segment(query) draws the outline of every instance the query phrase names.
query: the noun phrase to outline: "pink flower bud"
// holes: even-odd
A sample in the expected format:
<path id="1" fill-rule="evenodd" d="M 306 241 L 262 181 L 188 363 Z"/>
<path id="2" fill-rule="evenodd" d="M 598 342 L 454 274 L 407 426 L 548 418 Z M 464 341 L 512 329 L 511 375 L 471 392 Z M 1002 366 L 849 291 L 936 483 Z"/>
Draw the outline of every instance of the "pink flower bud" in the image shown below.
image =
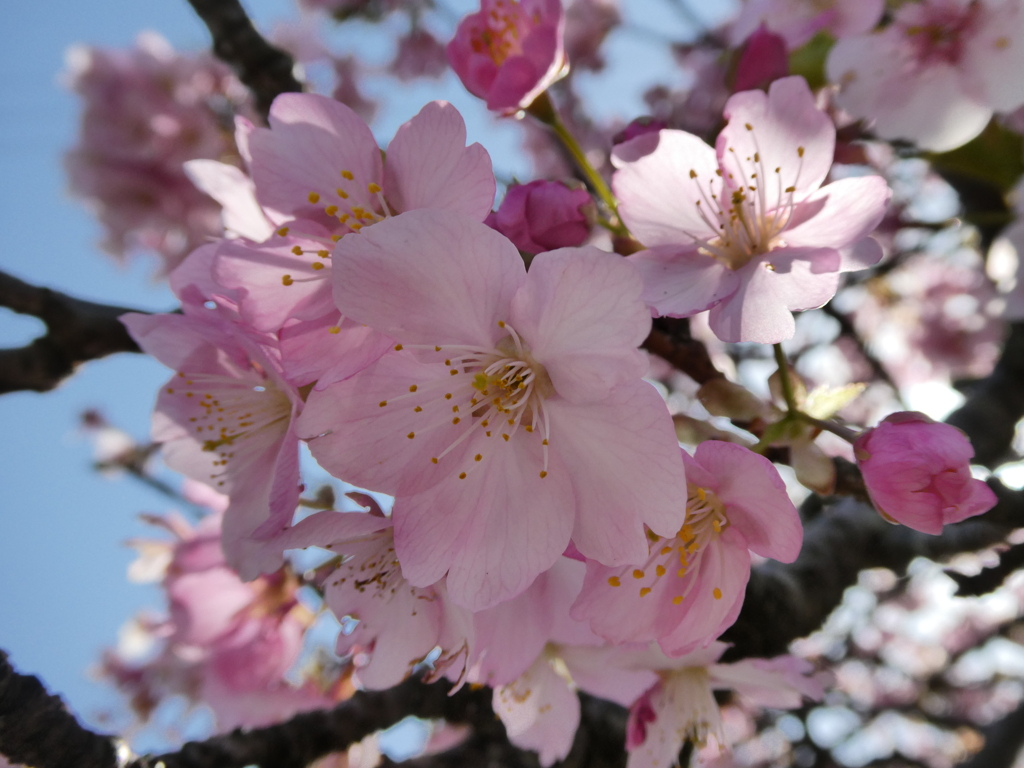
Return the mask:
<path id="1" fill-rule="evenodd" d="M 480 12 L 464 17 L 457 29 L 455 37 L 447 46 L 448 60 L 468 91 L 486 101 L 488 109 L 504 113 L 513 113 L 528 106 L 554 82 L 562 76 L 566 68 L 563 40 L 564 12 L 560 0 L 482 0 Z"/>
<path id="2" fill-rule="evenodd" d="M 524 185 L 510 187 L 498 211 L 489 215 L 485 223 L 507 237 L 522 251 L 534 254 L 563 247 L 579 246 L 587 239 L 593 217 L 593 202 L 588 192 L 582 187 L 571 187 L 562 182 L 538 180 Z"/>
<path id="3" fill-rule="evenodd" d="M 647 116 L 643 116 L 634 119 L 622 130 L 617 133 L 613 136 L 612 143 L 616 145 L 623 143 L 644 134 L 656 132 L 668 127 L 668 123 L 662 120 Z"/>
<path id="4" fill-rule="evenodd" d="M 955 427 L 937 422 L 918 412 L 900 412 L 889 416 L 876 427 L 863 433 L 854 443 L 855 454 L 872 502 L 885 518 L 925 533 L 939 534 L 945 524 L 954 523 L 985 512 L 995 505 L 997 497 L 985 483 L 970 476 L 969 462 L 975 453 L 967 437 Z"/>
<path id="5" fill-rule="evenodd" d="M 749 38 L 737 64 L 734 87 L 735 92 L 764 88 L 774 81 L 789 75 L 789 65 L 785 40 L 781 36 L 770 32 L 763 23 Z"/>

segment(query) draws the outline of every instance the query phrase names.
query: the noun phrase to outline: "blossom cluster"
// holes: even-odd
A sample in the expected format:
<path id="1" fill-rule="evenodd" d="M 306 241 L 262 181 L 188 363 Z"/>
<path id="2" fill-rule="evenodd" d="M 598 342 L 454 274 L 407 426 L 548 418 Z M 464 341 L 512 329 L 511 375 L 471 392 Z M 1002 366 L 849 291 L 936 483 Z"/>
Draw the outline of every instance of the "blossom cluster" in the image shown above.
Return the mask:
<path id="1" fill-rule="evenodd" d="M 298 654 L 285 623 L 297 615 L 288 552 L 316 546 L 326 559 L 311 580 L 334 615 L 351 623 L 337 642 L 366 689 L 393 687 L 429 659 L 432 676 L 489 685 L 511 740 L 550 764 L 568 755 L 580 714 L 577 689 L 629 706 L 630 766 L 671 766 L 684 740 L 726 742 L 712 690 L 728 688 L 766 705 L 791 708 L 824 692 L 810 665 L 788 657 L 723 664 L 721 635 L 738 619 L 755 558 L 794 563 L 803 543 L 801 518 L 766 448 L 784 445 L 807 486 L 828 493 L 835 471 L 814 440 L 859 389 L 817 409 L 781 360 L 777 383 L 785 411 L 728 385 L 703 390 L 708 411 L 751 427 L 752 444 L 721 434 L 684 450 L 672 412 L 654 385 L 657 365 L 642 348 L 656 318 L 705 318 L 712 342 L 780 345 L 798 333 L 794 314 L 826 305 L 850 274 L 878 265 L 892 191 L 881 174 L 838 175 L 835 110 L 799 76 L 785 76 L 784 52 L 824 30 L 839 38 L 826 67 L 840 88 L 835 102 L 854 116 L 875 118 L 877 134 L 943 150 L 977 135 L 993 114 L 1024 102 L 1012 88 L 964 91 L 976 114 L 945 100 L 945 119 L 906 118 L 889 70 L 873 79 L 859 69 L 897 55 L 932 86 L 907 85 L 928 102 L 956 76 L 976 84 L 1018 50 L 1016 5 L 907 3 L 880 33 L 881 2 L 811 14 L 808 3 L 749 2 L 732 32 L 749 51 L 743 82 L 723 103 L 715 142 L 657 119 L 630 125 L 611 153 L 611 185 L 584 171 L 598 199 L 577 183 L 541 179 L 509 187 L 497 211 L 492 211 L 497 185 L 487 149 L 468 142 L 464 119 L 450 103 L 431 101 L 399 128 L 383 152 L 366 122 L 341 101 L 310 93 L 279 95 L 264 127 L 236 117 L 233 141 L 242 163 L 224 161 L 225 144 L 172 160 L 222 208 L 222 223 L 168 275 L 182 312 L 122 318 L 141 348 L 175 371 L 159 393 L 152 429 L 167 465 L 224 496 L 225 510 L 201 537 L 219 536 L 224 560 L 194 566 L 184 555 L 197 534 L 182 530 L 165 583 L 176 618 L 151 630 L 171 638 L 164 656 L 188 652 L 228 680 L 244 633 L 274 638 L 274 652 L 257 650 L 251 663 L 269 676 L 244 682 L 273 690 Z M 972 449 L 962 432 L 908 411 L 849 438 L 868 493 L 883 517 L 928 533 L 990 509 L 997 499 L 969 472 Z M 558 0 L 483 0 L 481 10 L 461 21 L 446 54 L 467 89 L 501 116 L 525 112 L 566 134 L 547 92 L 568 68 L 564 10 Z M 361 511 L 327 509 L 296 519 L 303 492 L 303 444 L 323 470 L 350 487 Z M 200 637 L 186 594 L 188 582 L 239 602 Z M 302 691 L 291 711 L 324 702 L 324 693 Z M 207 587 L 231 569 L 250 584 Z M 363 490 L 392 498 L 387 513 Z M 131 669 L 115 675 L 134 685 Z"/>

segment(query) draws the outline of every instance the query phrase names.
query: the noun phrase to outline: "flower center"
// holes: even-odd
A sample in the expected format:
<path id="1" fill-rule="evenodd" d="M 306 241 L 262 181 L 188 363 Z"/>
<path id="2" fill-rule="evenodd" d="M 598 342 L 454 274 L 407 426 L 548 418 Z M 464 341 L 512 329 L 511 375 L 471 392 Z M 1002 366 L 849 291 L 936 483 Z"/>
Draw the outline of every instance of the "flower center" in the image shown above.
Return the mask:
<path id="1" fill-rule="evenodd" d="M 427 352 L 428 357 L 444 355 L 449 376 L 410 386 L 408 394 L 378 403 L 381 409 L 407 401 L 413 403 L 412 430 L 406 435 L 409 440 L 438 429 L 448 430 L 454 435 L 446 447 L 430 460 L 436 465 L 467 439 L 482 432 L 487 439 L 500 437 L 505 443 L 520 435 L 520 426 L 525 435 L 519 439 L 538 439 L 541 443 L 543 459 L 542 479 L 548 475 L 549 420 L 543 402 L 555 392 L 546 370 L 532 355 L 513 328 L 501 320 L 498 325 L 509 332 L 491 350 L 459 345 L 431 346 L 409 345 L 410 349 Z M 464 480 L 483 459 L 483 453 L 476 453 L 457 476 Z M 394 349 L 399 352 L 406 347 L 399 343 Z"/>
<path id="2" fill-rule="evenodd" d="M 679 734 L 683 739 L 692 741 L 700 747 L 706 746 L 708 734 L 714 735 L 721 745 L 725 743 L 720 711 L 712 691 L 710 675 L 705 667 L 690 667 L 668 673 L 670 679 L 665 682 L 665 691 L 671 690 L 672 703 L 678 710 Z"/>
<path id="3" fill-rule="evenodd" d="M 632 569 L 630 576 L 638 583 L 639 597 L 643 598 L 650 594 L 662 577 L 668 577 L 674 582 L 668 594 L 675 593 L 671 600 L 674 605 L 680 605 L 690 594 L 698 582 L 694 575 L 698 573 L 701 559 L 709 544 L 716 539 L 729 525 L 725 506 L 713 491 L 690 484 L 689 489 L 686 522 L 672 539 L 663 539 L 652 532 L 648 532 L 650 550 L 649 557 L 643 567 Z M 621 576 L 610 576 L 607 581 L 611 587 L 620 587 L 624 583 Z M 720 587 L 712 584 L 712 592 L 715 599 L 721 599 L 723 595 Z"/>
<path id="4" fill-rule="evenodd" d="M 913 6 L 908 9 L 900 26 L 912 45 L 918 64 L 925 66 L 943 62 L 956 65 L 961 59 L 963 54 L 963 38 L 968 35 L 976 20 L 978 13 L 978 3 L 972 3 L 964 9 L 941 6 Z M 1004 47 L 1009 44 L 1008 38 L 999 38 L 996 42 L 997 47 Z"/>
<path id="5" fill-rule="evenodd" d="M 796 206 L 794 196 L 803 165 L 804 147 L 797 147 L 798 164 L 791 184 L 785 184 L 781 165 L 768 171 L 761 155 L 753 124 L 747 123 L 744 128 L 752 134 L 755 152 L 742 158 L 733 146 L 727 147 L 728 155 L 722 160 L 716 173 L 725 183 L 711 178 L 705 183 L 692 168 L 689 175 L 700 191 L 702 197 L 695 202 L 700 217 L 715 236 L 703 237 L 688 232 L 702 251 L 734 270 L 742 268 L 752 259 L 784 244 L 779 235 L 790 225 Z"/>
<path id="6" fill-rule="evenodd" d="M 204 450 L 215 454 L 212 464 L 215 469 L 210 478 L 218 487 L 224 485 L 228 465 L 235 456 L 235 443 L 243 440 L 251 442 L 247 452 L 261 451 L 285 431 L 291 415 L 291 403 L 287 395 L 272 384 L 269 379 L 251 377 L 237 378 L 228 376 L 178 372 L 179 382 L 172 382 L 164 391 L 176 400 L 175 409 L 193 413 L 187 418 Z"/>
<path id="7" fill-rule="evenodd" d="M 529 20 L 521 10 L 518 0 L 497 0 L 490 4 L 485 2 L 484 9 L 478 16 L 477 25 L 470 30 L 470 44 L 474 52 L 487 55 L 498 67 L 510 56 L 521 55 L 523 51 L 522 40 L 529 32 Z M 535 14 L 534 23 L 540 23 L 540 19 Z"/>

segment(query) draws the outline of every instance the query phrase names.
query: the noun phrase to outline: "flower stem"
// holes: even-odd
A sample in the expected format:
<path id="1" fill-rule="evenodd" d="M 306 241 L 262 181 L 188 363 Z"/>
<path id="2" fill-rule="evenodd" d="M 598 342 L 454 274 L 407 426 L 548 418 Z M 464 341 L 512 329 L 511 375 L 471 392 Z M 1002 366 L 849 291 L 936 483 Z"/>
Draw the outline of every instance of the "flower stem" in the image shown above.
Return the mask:
<path id="1" fill-rule="evenodd" d="M 818 419 L 798 410 L 795 414 L 799 419 L 809 424 L 816 426 L 822 430 L 830 432 L 851 443 L 857 439 L 858 434 L 852 430 L 831 420 Z"/>
<path id="2" fill-rule="evenodd" d="M 790 415 L 794 415 L 799 413 L 799 407 L 796 401 L 791 379 L 790 378 L 790 370 L 780 342 L 773 345 L 775 358 L 780 375 L 780 379 L 784 398 L 787 406 L 787 410 Z"/>
<path id="3" fill-rule="evenodd" d="M 568 151 L 596 194 L 615 217 L 613 221 L 604 223 L 608 229 L 619 235 L 628 236 L 628 231 L 618 218 L 617 201 L 605 180 L 589 161 L 579 143 L 563 122 L 547 92 L 544 92 L 525 110 L 539 121 L 549 126 Z"/>

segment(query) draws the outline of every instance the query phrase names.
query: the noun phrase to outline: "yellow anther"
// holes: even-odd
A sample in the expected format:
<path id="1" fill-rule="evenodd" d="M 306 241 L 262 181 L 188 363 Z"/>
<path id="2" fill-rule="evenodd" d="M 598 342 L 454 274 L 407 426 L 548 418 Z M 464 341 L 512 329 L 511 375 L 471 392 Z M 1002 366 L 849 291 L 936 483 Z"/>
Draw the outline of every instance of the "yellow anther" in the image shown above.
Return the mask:
<path id="1" fill-rule="evenodd" d="M 607 579 L 609 585 L 613 587 L 617 587 L 621 586 L 621 580 L 616 576 L 612 576 Z"/>
<path id="2" fill-rule="evenodd" d="M 658 577 L 662 576 L 665 574 L 666 570 L 664 566 L 660 564 L 656 566 L 656 573 Z"/>
<path id="3" fill-rule="evenodd" d="M 408 432 L 407 438 L 412 439 L 415 437 L 415 433 L 414 432 L 410 432 L 409 434 Z"/>
<path id="4" fill-rule="evenodd" d="M 341 240 L 343 236 L 344 235 L 340 235 L 336 234 L 335 235 L 331 235 L 331 238 L 333 242 L 337 242 Z"/>
<path id="5" fill-rule="evenodd" d="M 402 351 L 403 347 L 403 345 L 399 343 L 394 346 L 394 350 L 397 351 Z"/>
<path id="6" fill-rule="evenodd" d="M 308 201 L 312 204 L 316 204 L 320 199 L 320 195 L 316 192 L 311 191 L 308 195 Z"/>
<path id="7" fill-rule="evenodd" d="M 459 407 L 458 405 L 454 405 L 453 407 L 452 405 L 452 412 L 454 413 L 458 413 L 459 411 Z"/>
<path id="8" fill-rule="evenodd" d="M 367 187 L 369 193 L 374 194 L 381 192 L 381 188 L 377 183 L 371 182 Z"/>
<path id="9" fill-rule="evenodd" d="M 718 519 L 712 521 L 713 530 L 717 533 L 721 533 L 722 528 L 721 523 Z"/>
<path id="10" fill-rule="evenodd" d="M 455 376 L 453 375 L 458 375 L 459 371 L 458 370 L 453 368 L 453 369 L 450 370 L 450 375 Z"/>
<path id="11" fill-rule="evenodd" d="M 692 179 L 697 178 L 698 174 L 697 173 L 693 168 L 689 172 L 689 177 Z"/>
<path id="12" fill-rule="evenodd" d="M 339 197 L 343 199 L 347 199 L 349 196 L 347 192 L 343 189 L 342 188 L 338 188 L 337 187 L 336 192 Z"/>
<path id="13" fill-rule="evenodd" d="M 351 229 L 356 232 L 360 231 L 363 226 L 363 225 L 357 222 L 348 225 L 350 229 Z"/>
<path id="14" fill-rule="evenodd" d="M 463 472 L 459 474 L 459 479 L 465 479 L 467 475 L 465 472 Z"/>
<path id="15" fill-rule="evenodd" d="M 421 406 L 415 406 L 413 410 L 418 413 L 419 412 L 420 412 L 423 410 Z"/>
<path id="16" fill-rule="evenodd" d="M 662 555 L 666 555 L 671 553 L 673 548 L 670 546 L 664 546 L 660 551 L 661 556 Z"/>
<path id="17" fill-rule="evenodd" d="M 350 171 L 346 170 L 342 170 L 341 172 L 341 176 L 348 180 L 352 180 L 354 179 L 354 175 Z"/>
<path id="18" fill-rule="evenodd" d="M 456 425 L 462 420 L 458 417 L 456 417 L 452 419 L 452 424 L 455 425 Z"/>
<path id="19" fill-rule="evenodd" d="M 715 587 L 713 591 L 713 595 L 716 600 L 718 600 L 722 599 L 723 595 L 723 594 L 720 588 L 716 587 Z"/>
<path id="20" fill-rule="evenodd" d="M 382 400 L 384 401 L 380 401 L 379 406 L 380 407 L 384 407 L 388 404 L 386 400 Z"/>
<path id="21" fill-rule="evenodd" d="M 502 436 L 503 438 L 506 442 L 509 441 L 510 437 L 508 434 L 503 433 Z"/>
<path id="22" fill-rule="evenodd" d="M 294 281 L 291 276 L 291 275 L 287 274 L 282 276 L 282 283 L 284 286 L 288 286 L 292 285 Z"/>
<path id="23" fill-rule="evenodd" d="M 549 441 L 547 439 L 543 439 L 545 440 L 542 440 L 542 445 L 546 446 L 549 445 Z"/>
<path id="24" fill-rule="evenodd" d="M 324 269 L 325 265 L 321 262 L 314 262 L 310 265 L 313 270 L 318 271 Z"/>
<path id="25" fill-rule="evenodd" d="M 477 454 L 474 456 L 474 460 L 479 462 L 480 461 L 482 460 L 482 454 Z"/>
<path id="26" fill-rule="evenodd" d="M 432 456 L 431 461 L 434 464 L 438 464 L 438 458 Z"/>
<path id="27" fill-rule="evenodd" d="M 441 351 L 442 347 L 440 346 L 436 346 L 435 344 L 435 351 Z"/>
<path id="28" fill-rule="evenodd" d="M 452 393 L 446 393 L 444 396 L 446 400 L 450 400 L 452 397 L 453 396 Z"/>
<path id="29" fill-rule="evenodd" d="M 328 332 L 332 334 L 336 334 L 340 333 L 341 329 L 340 326 L 332 326 L 328 328 Z"/>
<path id="30" fill-rule="evenodd" d="M 282 227 L 277 230 L 277 234 L 282 237 L 287 236 L 289 232 L 289 228 L 287 227 Z"/>
<path id="31" fill-rule="evenodd" d="M 797 151 L 798 156 L 802 158 L 803 157 L 805 152 L 805 148 L 802 146 L 798 146 Z"/>
<path id="32" fill-rule="evenodd" d="M 687 572 L 687 567 L 682 567 L 684 568 L 680 568 L 677 572 L 677 577 L 681 578 L 685 576 Z"/>
<path id="33" fill-rule="evenodd" d="M 489 420 L 486 419 L 481 422 L 481 426 L 485 429 L 488 425 L 489 427 Z"/>
<path id="34" fill-rule="evenodd" d="M 636 579 L 640 579 L 644 578 L 645 574 L 644 570 L 638 569 L 634 569 L 632 572 L 632 576 Z"/>
<path id="35" fill-rule="evenodd" d="M 646 596 L 651 592 L 651 588 L 647 587 L 644 587 L 639 590 L 639 595 L 641 598 Z"/>
<path id="36" fill-rule="evenodd" d="M 543 479 L 547 477 L 548 473 L 546 470 L 542 470 L 539 474 L 539 478 Z"/>
<path id="37" fill-rule="evenodd" d="M 499 327 L 504 328 L 506 327 L 506 323 L 503 321 L 499 320 L 498 323 Z"/>
<path id="38" fill-rule="evenodd" d="M 318 250 L 317 255 L 321 258 L 325 259 L 330 257 L 330 252 L 327 250 Z"/>
<path id="39" fill-rule="evenodd" d="M 683 602 L 684 598 L 684 596 L 680 595 L 678 595 L 673 598 L 672 603 L 675 605 L 679 605 Z"/>
<path id="40" fill-rule="evenodd" d="M 699 550 L 700 546 L 698 542 L 694 541 L 688 545 L 687 550 L 687 554 L 693 554 Z"/>
<path id="41" fill-rule="evenodd" d="M 409 391 L 412 392 L 416 392 L 418 388 L 418 386 L 414 384 L 409 386 Z"/>
<path id="42" fill-rule="evenodd" d="M 696 490 L 696 494 L 701 501 L 706 501 L 707 497 L 707 494 L 704 488 L 698 487 Z"/>
<path id="43" fill-rule="evenodd" d="M 531 433 L 533 432 L 533 427 L 529 425 L 528 425 L 524 427 L 524 428 L 526 432 Z"/>

